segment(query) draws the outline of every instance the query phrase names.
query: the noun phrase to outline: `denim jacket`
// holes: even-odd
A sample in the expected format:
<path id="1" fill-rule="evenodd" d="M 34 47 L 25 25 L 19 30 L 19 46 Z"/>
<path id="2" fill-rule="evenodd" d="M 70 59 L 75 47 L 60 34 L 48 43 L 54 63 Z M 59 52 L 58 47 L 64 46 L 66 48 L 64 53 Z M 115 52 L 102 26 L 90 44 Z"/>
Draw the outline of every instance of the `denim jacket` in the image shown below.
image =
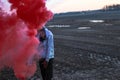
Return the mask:
<path id="1" fill-rule="evenodd" d="M 46 28 L 45 27 L 46 39 L 42 42 L 40 42 L 38 49 L 39 52 L 38 52 L 41 58 L 45 58 L 46 61 L 48 61 L 52 58 L 54 58 L 54 46 L 53 33 L 49 30 Z M 36 36 L 38 37 L 39 40 L 40 35 Z"/>

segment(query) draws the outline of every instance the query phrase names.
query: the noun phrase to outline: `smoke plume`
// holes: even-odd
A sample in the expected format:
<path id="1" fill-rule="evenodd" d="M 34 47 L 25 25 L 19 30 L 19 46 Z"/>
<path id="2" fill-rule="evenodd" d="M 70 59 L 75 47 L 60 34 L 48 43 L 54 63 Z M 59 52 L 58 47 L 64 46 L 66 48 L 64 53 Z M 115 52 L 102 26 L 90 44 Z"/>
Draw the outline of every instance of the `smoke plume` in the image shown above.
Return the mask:
<path id="1" fill-rule="evenodd" d="M 47 21 L 51 19 L 53 15 L 51 11 L 47 10 L 45 3 L 45 0 L 8 0 L 8 2 L 10 5 L 10 11 L 8 12 L 9 9 L 6 8 L 9 8 L 5 6 L 8 6 L 3 4 L 5 4 L 4 0 L 0 0 L 0 70 L 5 67 L 9 67 L 13 69 L 16 76 L 18 78 L 22 80 L 24 80 L 27 78 L 31 77 L 35 73 L 36 69 L 36 62 L 34 59 L 37 54 L 37 47 L 40 42 L 39 41 L 35 36 L 37 34 L 37 30 L 42 28 L 45 24 Z"/>

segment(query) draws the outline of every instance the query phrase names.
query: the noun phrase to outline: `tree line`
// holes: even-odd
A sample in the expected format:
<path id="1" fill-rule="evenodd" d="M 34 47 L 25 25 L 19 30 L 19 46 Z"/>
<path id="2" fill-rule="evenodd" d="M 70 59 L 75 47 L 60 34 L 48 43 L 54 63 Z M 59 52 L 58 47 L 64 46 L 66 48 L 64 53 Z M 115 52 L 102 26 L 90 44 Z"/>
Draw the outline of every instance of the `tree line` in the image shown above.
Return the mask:
<path id="1" fill-rule="evenodd" d="M 114 4 L 112 5 L 106 5 L 105 8 L 104 6 L 102 10 L 109 11 L 119 10 L 120 12 L 120 4 Z"/>

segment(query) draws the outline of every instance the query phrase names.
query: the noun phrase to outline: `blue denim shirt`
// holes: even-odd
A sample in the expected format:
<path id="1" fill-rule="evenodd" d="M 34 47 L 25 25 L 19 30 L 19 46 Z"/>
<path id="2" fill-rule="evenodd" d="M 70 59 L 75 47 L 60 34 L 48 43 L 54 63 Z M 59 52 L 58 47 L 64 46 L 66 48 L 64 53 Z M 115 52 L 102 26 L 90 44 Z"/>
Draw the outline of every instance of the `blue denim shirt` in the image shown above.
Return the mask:
<path id="1" fill-rule="evenodd" d="M 48 61 L 50 60 L 48 59 L 54 58 L 54 46 L 53 33 L 49 30 L 46 28 L 45 27 L 46 38 L 47 39 L 42 42 L 40 42 L 38 49 L 40 57 L 43 58 L 45 58 L 47 62 Z M 37 37 L 41 37 L 39 35 Z M 38 38 L 38 39 L 39 39 L 40 38 Z"/>

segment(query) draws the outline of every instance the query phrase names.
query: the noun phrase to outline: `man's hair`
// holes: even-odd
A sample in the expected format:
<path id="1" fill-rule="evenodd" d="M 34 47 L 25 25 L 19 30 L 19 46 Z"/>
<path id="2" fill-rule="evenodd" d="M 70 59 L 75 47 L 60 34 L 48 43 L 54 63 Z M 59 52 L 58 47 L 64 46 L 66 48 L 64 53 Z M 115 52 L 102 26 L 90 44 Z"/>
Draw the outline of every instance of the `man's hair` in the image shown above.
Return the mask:
<path id="1" fill-rule="evenodd" d="M 42 43 L 45 39 L 46 41 L 46 34 L 44 26 L 43 28 L 39 30 L 39 32 L 42 31 L 45 33 L 44 39 L 43 37 L 41 37 L 39 39 Z"/>
<path id="2" fill-rule="evenodd" d="M 38 32 L 42 31 L 46 31 L 45 30 L 44 26 L 43 28 L 38 30 Z"/>

